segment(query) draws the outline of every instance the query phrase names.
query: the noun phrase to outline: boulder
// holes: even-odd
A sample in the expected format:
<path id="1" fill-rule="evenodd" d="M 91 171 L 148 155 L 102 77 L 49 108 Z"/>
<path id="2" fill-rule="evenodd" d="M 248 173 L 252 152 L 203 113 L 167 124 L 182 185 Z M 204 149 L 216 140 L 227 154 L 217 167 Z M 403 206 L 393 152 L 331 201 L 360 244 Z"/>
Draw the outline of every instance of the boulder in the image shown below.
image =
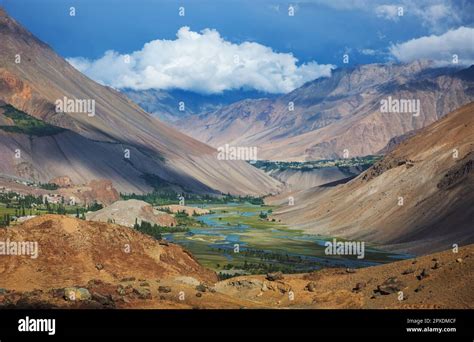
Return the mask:
<path id="1" fill-rule="evenodd" d="M 305 287 L 305 291 L 306 290 L 310 292 L 314 292 L 316 289 L 316 283 L 313 281 L 309 282 Z"/>
<path id="2" fill-rule="evenodd" d="M 92 300 L 93 300 L 101 304 L 101 305 L 113 308 L 115 307 L 115 303 L 111 295 L 103 295 L 99 293 L 96 292 L 92 294 Z"/>
<path id="3" fill-rule="evenodd" d="M 428 270 L 427 269 L 423 269 L 422 271 L 417 277 L 418 280 L 421 280 L 430 276 L 430 274 Z"/>
<path id="4" fill-rule="evenodd" d="M 266 277 L 267 280 L 271 281 L 275 281 L 284 279 L 282 272 L 276 272 L 272 273 L 268 273 Z"/>
<path id="5" fill-rule="evenodd" d="M 133 293 L 140 299 L 151 299 L 152 297 L 150 290 L 147 288 L 133 288 Z"/>
<path id="6" fill-rule="evenodd" d="M 380 285 L 377 286 L 377 288 L 376 292 L 377 292 L 383 295 L 388 295 L 394 293 L 396 293 L 400 291 L 406 287 L 405 283 L 399 280 L 395 277 L 391 277 L 386 280 Z"/>
<path id="7" fill-rule="evenodd" d="M 170 293 L 172 291 L 171 287 L 167 286 L 159 286 L 158 288 L 158 292 L 161 293 Z"/>
<path id="8" fill-rule="evenodd" d="M 195 289 L 199 292 L 205 292 L 209 289 L 208 288 L 207 286 L 203 284 L 198 284 L 200 285 L 197 285 Z"/>
<path id="9" fill-rule="evenodd" d="M 64 298 L 69 301 L 82 301 L 89 300 L 91 299 L 91 295 L 88 289 L 84 288 L 72 287 L 67 287 L 69 288 L 64 288 Z"/>

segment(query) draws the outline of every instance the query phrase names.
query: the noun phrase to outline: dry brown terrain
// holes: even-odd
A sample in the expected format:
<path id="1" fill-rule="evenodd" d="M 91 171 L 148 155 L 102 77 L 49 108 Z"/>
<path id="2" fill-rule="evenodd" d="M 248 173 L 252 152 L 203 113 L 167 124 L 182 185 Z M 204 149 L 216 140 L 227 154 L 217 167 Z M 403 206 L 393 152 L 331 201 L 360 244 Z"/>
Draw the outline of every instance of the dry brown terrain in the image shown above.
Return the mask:
<path id="1" fill-rule="evenodd" d="M 351 176 L 351 175 L 341 171 L 338 167 L 325 167 L 317 169 L 303 171 L 294 169 L 278 170 L 272 170 L 266 173 L 282 182 L 286 185 L 286 189 L 281 192 L 308 189 L 317 186 L 333 182 L 339 181 Z M 359 174 L 360 170 L 354 167 L 350 171 L 355 175 Z"/>
<path id="2" fill-rule="evenodd" d="M 171 215 L 155 209 L 149 204 L 143 201 L 131 199 L 126 201 L 118 201 L 107 207 L 95 212 L 90 212 L 86 214 L 86 219 L 88 220 L 100 222 L 111 222 L 129 227 L 133 227 L 136 221 L 139 224 L 144 221 L 162 226 L 176 226 L 178 221 Z"/>
<path id="3" fill-rule="evenodd" d="M 93 279 L 115 282 L 120 279 L 133 276 L 137 278 L 156 279 L 174 276 L 192 276 L 201 281 L 216 281 L 216 274 L 201 267 L 191 255 L 178 246 L 159 242 L 130 228 L 119 225 L 86 221 L 65 216 L 53 215 L 42 215 L 12 228 L 0 230 L 0 241 L 37 241 L 39 246 L 39 254 L 37 259 L 26 256 L 0 256 L 1 287 L 23 290 L 61 286 L 71 286 L 75 284 L 84 284 Z"/>
<path id="4" fill-rule="evenodd" d="M 295 228 L 300 228 L 310 233 L 369 241 L 392 249 L 417 253 L 426 253 L 448 249 L 454 244 L 464 245 L 474 242 L 474 175 L 473 171 L 474 155 L 474 103 L 470 103 L 453 112 L 431 125 L 421 130 L 414 136 L 404 141 L 381 160 L 356 178 L 345 184 L 332 188 L 317 187 L 291 194 L 295 199 L 295 206 L 287 206 L 289 194 L 269 199 L 269 203 L 284 204 L 275 214 L 276 218 L 288 223 Z"/>
<path id="5" fill-rule="evenodd" d="M 275 274 L 270 275 L 241 276 L 218 282 L 215 273 L 200 266 L 192 256 L 181 247 L 151 238 L 129 228 L 112 224 L 90 222 L 57 215 L 48 215 L 33 219 L 19 226 L 0 230 L 0 241 L 38 241 L 40 248 L 38 259 L 32 259 L 28 256 L 0 256 L 0 307 L 8 308 L 21 307 L 118 308 L 338 308 L 474 308 L 474 245 L 464 246 L 455 253 L 451 250 L 421 257 L 357 270 L 335 269 L 326 269 L 308 274 L 286 275 Z M 128 245 L 132 248 L 128 254 L 123 248 Z"/>

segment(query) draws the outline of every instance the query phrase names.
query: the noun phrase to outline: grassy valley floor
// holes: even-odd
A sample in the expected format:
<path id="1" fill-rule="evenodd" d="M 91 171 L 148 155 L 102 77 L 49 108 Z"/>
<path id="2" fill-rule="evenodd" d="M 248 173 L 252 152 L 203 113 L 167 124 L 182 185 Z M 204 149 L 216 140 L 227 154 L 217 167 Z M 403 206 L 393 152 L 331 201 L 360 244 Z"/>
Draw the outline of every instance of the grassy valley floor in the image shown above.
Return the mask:
<path id="1" fill-rule="evenodd" d="M 206 205 L 205 208 L 211 210 L 211 214 L 199 216 L 196 219 L 203 223 L 205 227 L 190 227 L 189 231 L 162 235 L 166 240 L 179 244 L 189 250 L 198 260 L 201 264 L 218 272 L 221 278 L 242 274 L 261 274 L 278 271 L 285 273 L 295 273 L 308 272 L 328 267 L 335 267 L 356 268 L 376 265 L 389 262 L 410 256 L 388 253 L 377 249 L 373 246 L 365 245 L 365 254 L 363 259 L 359 259 L 355 256 L 333 256 L 325 254 L 325 242 L 333 238 L 306 234 L 300 231 L 294 230 L 278 222 L 265 218 L 275 207 L 238 203 L 230 203 L 225 205 Z"/>

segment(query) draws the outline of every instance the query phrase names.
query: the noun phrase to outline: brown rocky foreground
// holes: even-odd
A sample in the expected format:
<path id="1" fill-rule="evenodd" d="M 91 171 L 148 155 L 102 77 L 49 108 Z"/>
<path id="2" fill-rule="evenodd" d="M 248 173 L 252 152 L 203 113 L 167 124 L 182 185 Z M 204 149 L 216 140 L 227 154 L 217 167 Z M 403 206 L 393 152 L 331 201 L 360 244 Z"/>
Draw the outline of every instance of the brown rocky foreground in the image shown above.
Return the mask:
<path id="1" fill-rule="evenodd" d="M 0 230 L 0 241 L 37 241 L 39 246 L 38 258 L 34 259 L 29 256 L 0 255 L 0 307 L 7 308 L 148 308 L 173 309 L 208 308 L 212 309 L 263 308 L 407 308 L 474 308 L 474 245 L 461 247 L 457 253 L 451 250 L 393 263 L 361 269 L 327 269 L 307 274 L 284 275 L 278 274 L 242 276 L 219 282 L 213 272 L 204 268 L 185 250 L 177 245 L 155 240 L 132 229 L 118 225 L 84 221 L 59 215 L 47 215 L 30 220 L 16 227 Z"/>

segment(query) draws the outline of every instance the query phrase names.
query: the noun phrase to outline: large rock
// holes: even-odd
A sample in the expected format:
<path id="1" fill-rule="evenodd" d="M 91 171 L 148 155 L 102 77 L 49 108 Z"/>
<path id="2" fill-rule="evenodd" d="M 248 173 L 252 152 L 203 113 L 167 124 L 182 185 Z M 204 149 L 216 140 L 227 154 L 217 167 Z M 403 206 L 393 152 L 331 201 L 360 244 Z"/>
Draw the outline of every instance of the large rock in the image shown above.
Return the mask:
<path id="1" fill-rule="evenodd" d="M 147 288 L 139 287 L 133 289 L 133 293 L 140 299 L 151 299 L 152 297 L 150 290 Z"/>
<path id="2" fill-rule="evenodd" d="M 276 272 L 272 273 L 268 273 L 266 277 L 267 280 L 271 281 L 275 281 L 284 279 L 282 272 Z"/>
<path id="3" fill-rule="evenodd" d="M 386 280 L 380 285 L 378 285 L 376 292 L 378 292 L 383 295 L 388 295 L 393 293 L 397 293 L 402 290 L 406 287 L 405 283 L 399 280 L 395 277 L 391 277 Z"/>
<path id="4" fill-rule="evenodd" d="M 66 287 L 68 288 L 64 288 L 64 298 L 69 301 L 82 301 L 89 300 L 91 299 L 91 295 L 88 289 L 84 288 L 72 287 Z"/>

